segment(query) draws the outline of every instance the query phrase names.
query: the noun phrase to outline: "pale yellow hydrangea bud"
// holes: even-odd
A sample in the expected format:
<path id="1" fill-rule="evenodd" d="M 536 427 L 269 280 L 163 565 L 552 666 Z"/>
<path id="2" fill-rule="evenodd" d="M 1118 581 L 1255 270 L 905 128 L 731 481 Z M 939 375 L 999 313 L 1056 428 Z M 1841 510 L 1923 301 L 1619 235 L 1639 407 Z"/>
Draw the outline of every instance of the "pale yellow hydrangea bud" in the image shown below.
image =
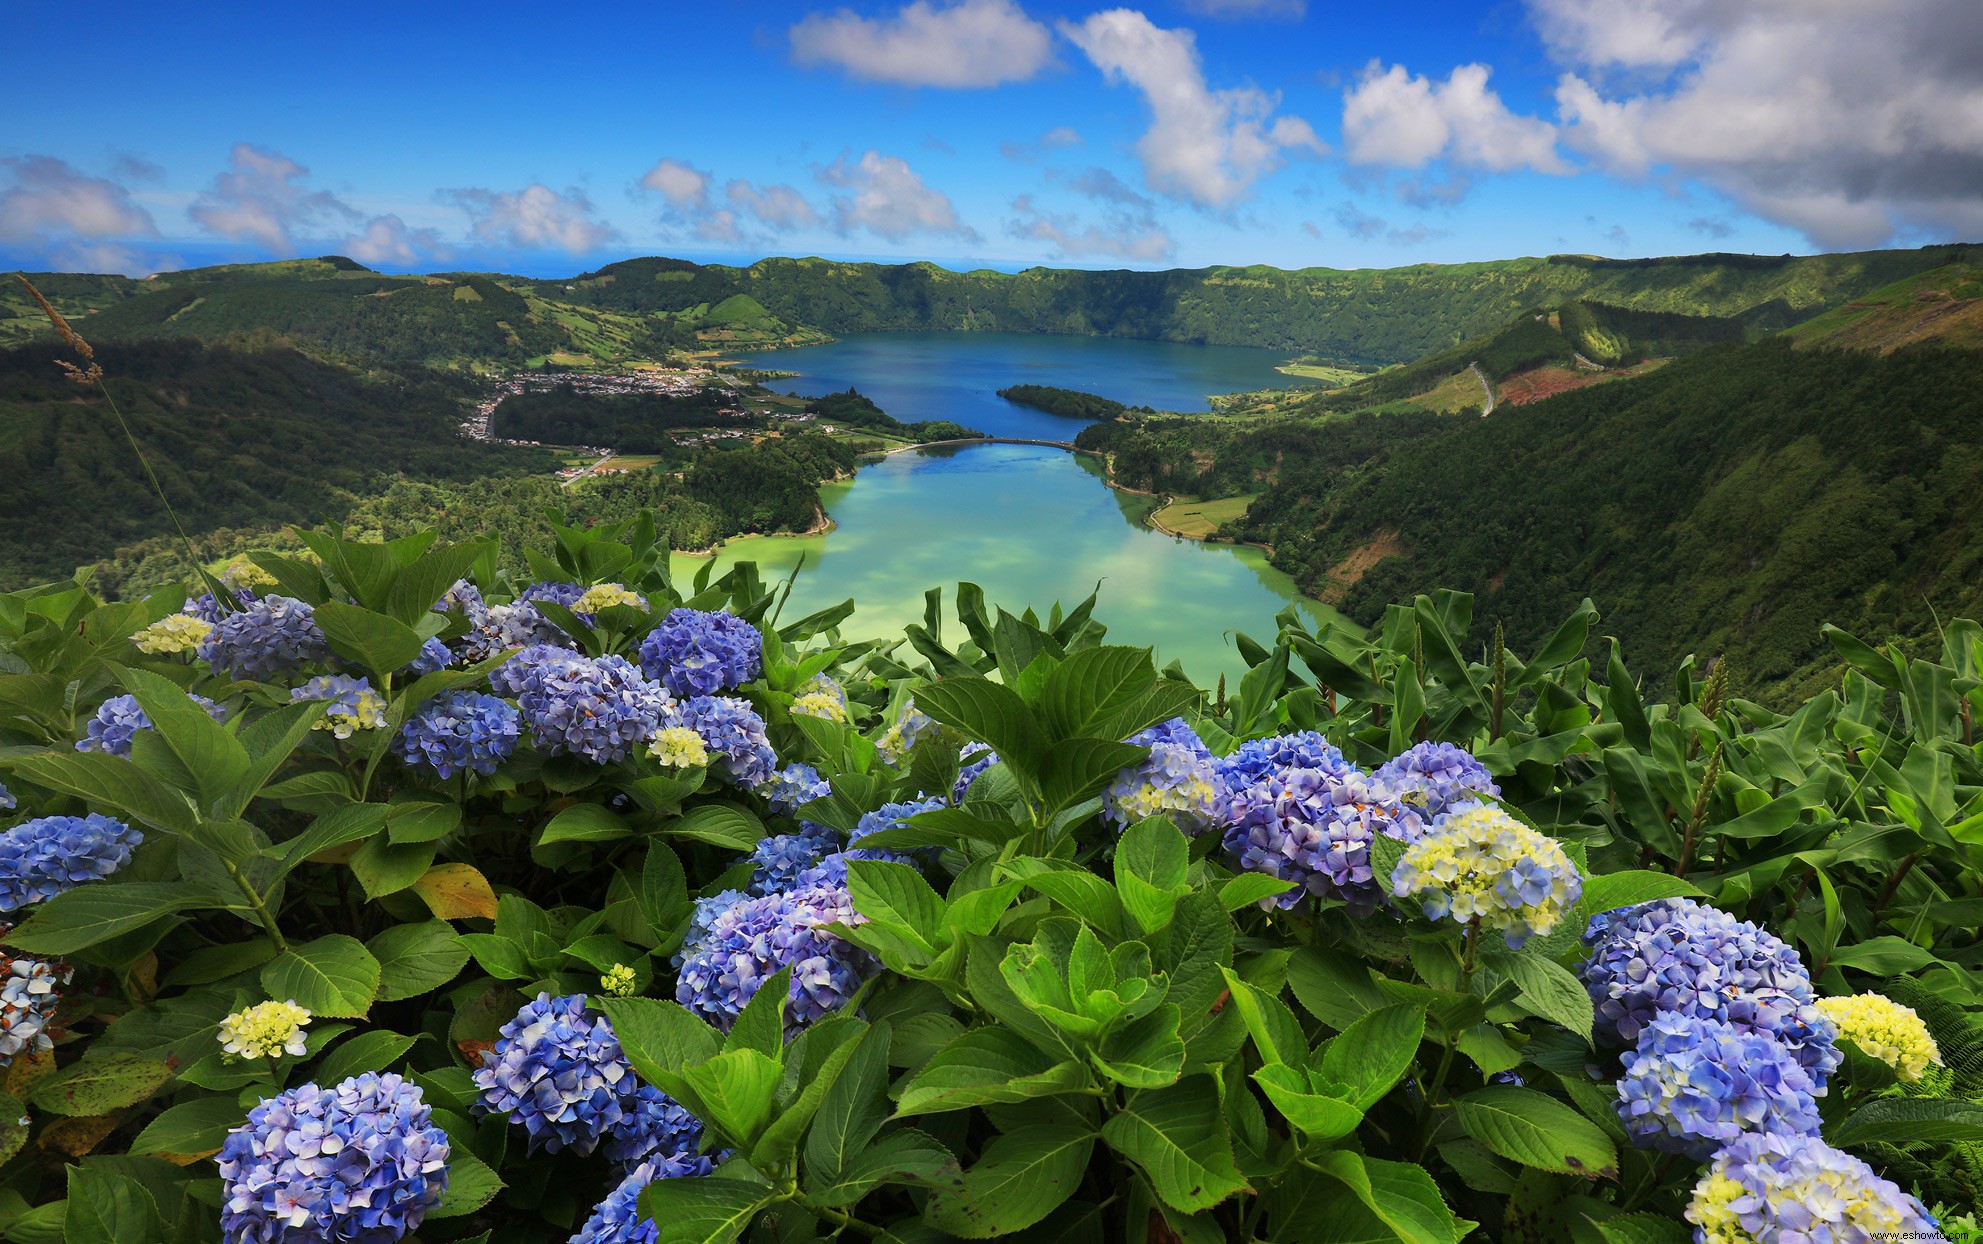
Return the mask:
<path id="1" fill-rule="evenodd" d="M 692 728 L 676 726 L 662 729 L 649 739 L 649 754 L 664 766 L 689 768 L 705 765 L 708 759 L 708 749 L 703 739 Z"/>
<path id="2" fill-rule="evenodd" d="M 1868 1055 L 1890 1065 L 1904 1082 L 1920 1081 L 1930 1065 L 1940 1065 L 1942 1061 L 1938 1045 L 1916 1011 L 1875 993 L 1823 998 L 1816 1003 L 1818 1010 L 1835 1024 L 1840 1040 L 1849 1040 Z"/>
<path id="3" fill-rule="evenodd" d="M 149 625 L 131 636 L 132 642 L 142 652 L 155 655 L 180 653 L 194 650 L 206 639 L 213 628 L 210 623 L 188 614 L 173 614 Z"/>
<path id="4" fill-rule="evenodd" d="M 219 572 L 218 577 L 223 584 L 233 590 L 257 592 L 262 588 L 276 585 L 278 581 L 264 569 L 242 556 L 232 560 Z"/>
<path id="5" fill-rule="evenodd" d="M 601 975 L 601 991 L 609 997 L 632 997 L 637 987 L 636 976 L 633 968 L 627 965 L 616 963 Z"/>
<path id="6" fill-rule="evenodd" d="M 310 1012 L 292 1001 L 265 1001 L 227 1016 L 220 1023 L 218 1036 L 226 1055 L 239 1058 L 274 1058 L 284 1054 L 301 1057 L 307 1050 L 304 1029 L 311 1017 Z"/>
<path id="7" fill-rule="evenodd" d="M 606 583 L 589 588 L 572 606 L 573 613 L 593 614 L 612 605 L 628 605 L 642 609 L 647 608 L 647 602 L 639 595 L 617 583 Z"/>

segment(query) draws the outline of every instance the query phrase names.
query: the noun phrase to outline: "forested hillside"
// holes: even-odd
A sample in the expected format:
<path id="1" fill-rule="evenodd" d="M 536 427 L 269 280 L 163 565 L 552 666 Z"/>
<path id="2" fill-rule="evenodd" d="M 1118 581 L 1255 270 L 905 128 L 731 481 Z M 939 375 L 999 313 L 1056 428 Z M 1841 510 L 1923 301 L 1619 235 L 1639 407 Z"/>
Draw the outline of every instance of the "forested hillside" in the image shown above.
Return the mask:
<path id="1" fill-rule="evenodd" d="M 246 351 L 168 340 L 106 345 L 98 350 L 108 383 L 173 505 L 191 531 L 338 518 L 358 494 L 377 491 L 389 477 L 445 481 L 551 468 L 546 453 L 463 441 L 457 430 L 470 389 L 466 382 L 424 370 L 360 372 L 282 348 Z M 172 526 L 101 394 L 67 381 L 56 365 L 57 347 L 39 343 L 0 351 L 0 557 L 0 585 L 63 577 L 121 544 L 169 532 Z"/>

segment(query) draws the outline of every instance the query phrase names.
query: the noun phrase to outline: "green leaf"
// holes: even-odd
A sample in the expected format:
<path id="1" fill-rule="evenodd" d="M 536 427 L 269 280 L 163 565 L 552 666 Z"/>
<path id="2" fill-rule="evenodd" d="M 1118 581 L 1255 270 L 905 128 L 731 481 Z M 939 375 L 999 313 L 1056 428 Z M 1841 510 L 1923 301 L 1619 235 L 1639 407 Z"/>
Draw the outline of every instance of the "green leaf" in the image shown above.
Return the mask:
<path id="1" fill-rule="evenodd" d="M 28 920 L 5 935 L 6 944 L 39 955 L 67 955 L 133 931 L 161 918 L 192 908 L 216 905 L 182 883 L 142 882 L 115 884 L 100 883 L 76 887 L 36 906 Z"/>
<path id="2" fill-rule="evenodd" d="M 1098 646 L 1071 653 L 1047 675 L 1036 700 L 1039 719 L 1051 739 L 1060 740 L 1083 736 L 1121 739 L 1151 722 L 1133 721 L 1134 711 L 1158 682 L 1149 649 L 1118 646 Z"/>
<path id="3" fill-rule="evenodd" d="M 1690 1244 L 1694 1237 L 1685 1225 L 1671 1218 L 1652 1213 L 1634 1213 L 1608 1219 L 1594 1224 L 1606 1244 Z"/>
<path id="4" fill-rule="evenodd" d="M 1877 976 L 1890 976 L 1914 973 L 1942 962 L 1935 954 L 1897 936 L 1881 935 L 1835 949 L 1828 961 L 1831 966 L 1848 967 Z"/>
<path id="5" fill-rule="evenodd" d="M 868 1025 L 857 1017 L 845 1014 L 829 1017 L 805 1029 L 784 1052 L 785 1085 L 779 1091 L 777 1112 L 748 1156 L 752 1164 L 760 1169 L 787 1168 L 825 1097 L 855 1053 Z"/>
<path id="6" fill-rule="evenodd" d="M 456 581 L 468 576 L 475 563 L 492 545 L 485 541 L 471 541 L 432 549 L 397 573 L 385 602 L 385 611 L 394 618 L 410 625 L 416 623 L 429 613 Z"/>
<path id="7" fill-rule="evenodd" d="M 1249 905 L 1258 905 L 1295 887 L 1295 883 L 1258 873 L 1244 872 L 1229 879 L 1219 887 L 1219 899 L 1227 911 L 1237 911 Z"/>
<path id="8" fill-rule="evenodd" d="M 666 1081 L 676 1080 L 683 1071 L 714 1056 L 721 1049 L 722 1037 L 709 1024 L 677 1003 L 647 998 L 601 998 L 593 1000 L 612 1023 L 615 1036 L 636 1072 L 646 1080 L 666 1089 Z"/>
<path id="9" fill-rule="evenodd" d="M 980 677 L 951 677 L 916 689 L 916 707 L 939 723 L 958 729 L 971 738 L 990 744 L 1008 768 L 1036 782 L 1045 741 L 1040 728 L 1024 701 L 1010 688 Z"/>
<path id="10" fill-rule="evenodd" d="M 978 1161 L 954 1185 L 933 1190 L 923 1216 L 928 1224 L 955 1236 L 970 1239 L 996 1238 L 1018 1232 L 1037 1223 L 1076 1191 L 1088 1166 L 1095 1138 L 1086 1128 L 1055 1124 L 1024 1126 L 991 1139 Z"/>
<path id="11" fill-rule="evenodd" d="M 392 926 L 370 939 L 365 946 L 380 964 L 381 982 L 375 1001 L 382 1002 L 398 1001 L 430 992 L 454 979 L 470 959 L 468 948 L 445 921 L 431 920 Z"/>
<path id="12" fill-rule="evenodd" d="M 1057 743 L 1046 755 L 1041 767 L 1040 787 L 1043 801 L 1049 813 L 1057 812 L 1100 794 L 1121 769 L 1140 762 L 1148 753 L 1148 749 L 1108 739 L 1076 738 Z"/>
<path id="13" fill-rule="evenodd" d="M 822 1186 L 835 1180 L 869 1144 L 889 1114 L 885 1093 L 889 1081 L 890 1025 L 878 1022 L 862 1035 L 833 1085 L 826 1092 L 805 1142 L 804 1159 L 810 1183 Z"/>
<path id="14" fill-rule="evenodd" d="M 133 1141 L 129 1151 L 135 1155 L 152 1155 L 183 1165 L 215 1153 L 222 1147 L 229 1132 L 243 1123 L 247 1111 L 230 1097 L 203 1097 L 170 1107 L 151 1121 Z"/>
<path id="15" fill-rule="evenodd" d="M 1027 885 L 1058 902 L 1072 912 L 1111 937 L 1120 937 L 1124 934 L 1122 905 L 1114 888 L 1092 872 L 1030 857 L 1017 857 L 1005 862 L 1004 869 L 1010 875 L 1023 879 Z"/>
<path id="16" fill-rule="evenodd" d="M 138 701 L 151 724 L 152 731 L 176 759 L 181 770 L 189 776 L 201 804 L 208 804 L 241 781 L 250 768 L 250 756 L 240 742 L 179 686 L 152 672 L 121 667 L 117 675 Z"/>
<path id="17" fill-rule="evenodd" d="M 292 1000 L 319 1017 L 364 1017 L 379 991 L 381 964 L 364 945 L 348 935 L 332 934 L 291 948 L 265 965 L 259 978 L 271 998 Z"/>
<path id="18" fill-rule="evenodd" d="M 1083 1066 L 1071 1059 L 1058 1061 L 1012 1032 L 992 1025 L 965 1032 L 933 1056 L 902 1089 L 896 1113 L 904 1117 L 1053 1095 L 1078 1089 L 1089 1081 Z"/>
<path id="19" fill-rule="evenodd" d="M 666 832 L 679 837 L 684 837 L 737 851 L 751 852 L 766 834 L 764 825 L 754 814 L 734 805 L 718 803 L 700 806 L 666 825 Z"/>
<path id="20" fill-rule="evenodd" d="M 368 899 L 376 900 L 406 890 L 420 880 L 433 865 L 437 845 L 431 842 L 396 844 L 384 834 L 364 842 L 352 856 L 348 865 L 353 876 L 358 879 Z"/>
<path id="21" fill-rule="evenodd" d="M 1838 1147 L 1856 1147 L 1874 1143 L 1903 1144 L 1914 1142 L 1945 1144 L 1957 1142 L 1983 1143 L 1983 1105 L 1954 1099 L 1882 1098 L 1867 1103 L 1834 1128 L 1830 1141 Z"/>
<path id="22" fill-rule="evenodd" d="M 162 1060 L 129 1053 L 110 1052 L 88 1058 L 63 1069 L 38 1084 L 31 1097 L 33 1104 L 51 1113 L 76 1117 L 101 1116 L 152 1098 L 172 1077 L 172 1067 Z"/>
<path id="23" fill-rule="evenodd" d="M 1143 1169 L 1160 1200 L 1184 1214 L 1203 1211 L 1248 1187 L 1235 1164 L 1215 1081 L 1207 1076 L 1192 1076 L 1166 1088 L 1138 1092 L 1102 1126 L 1102 1135 L 1113 1149 Z"/>
<path id="24" fill-rule="evenodd" d="M 1535 1090 L 1509 1086 L 1489 1086 L 1454 1101 L 1456 1118 L 1464 1131 L 1496 1154 L 1531 1168 L 1592 1178 L 1617 1176 L 1617 1150 L 1603 1130 L 1567 1105 Z"/>
<path id="25" fill-rule="evenodd" d="M 1535 1015 L 1559 1024 L 1590 1044 L 1594 1020 L 1594 1008 L 1587 989 L 1575 974 L 1555 961 L 1524 950 L 1502 960 L 1520 991 L 1518 1001 Z"/>
<path id="26" fill-rule="evenodd" d="M 20 1152 L 28 1138 L 30 1122 L 27 1117 L 26 1107 L 19 1099 L 9 1094 L 0 1094 L 0 1164 L 10 1161 Z"/>
<path id="27" fill-rule="evenodd" d="M 1384 1097 L 1411 1066 L 1423 1037 L 1425 1025 L 1424 1007 L 1416 1004 L 1398 1004 L 1371 1011 L 1352 1023 L 1326 1045 L 1320 1064 L 1320 1072 L 1334 1084 L 1343 1086 L 1343 1096 L 1365 1111 Z"/>
<path id="28" fill-rule="evenodd" d="M 884 928 L 910 933 L 923 949 L 932 954 L 950 939 L 944 936 L 945 902 L 912 866 L 889 861 L 857 860 L 848 862 L 848 886 L 856 910 Z"/>
<path id="29" fill-rule="evenodd" d="M 1392 1001 L 1375 982 L 1367 965 L 1353 956 L 1320 947 L 1310 947 L 1297 951 L 1287 964 L 1288 982 L 1298 1002 L 1315 1017 L 1332 1028 L 1343 1029 L 1368 1012 L 1389 1005 Z"/>
<path id="30" fill-rule="evenodd" d="M 641 912 L 652 934 L 664 945 L 686 921 L 694 906 L 688 896 L 685 871 L 676 852 L 665 843 L 652 842 L 643 862 L 638 897 Z"/>
<path id="31" fill-rule="evenodd" d="M 852 1205 L 883 1183 L 927 1187 L 957 1186 L 964 1175 L 952 1154 L 927 1134 L 912 1128 L 902 1128 L 855 1155 L 838 1177 L 808 1192 L 808 1197 L 813 1203 L 839 1207 Z"/>
<path id="32" fill-rule="evenodd" d="M 739 1237 L 755 1215 L 774 1201 L 774 1191 L 766 1185 L 718 1176 L 655 1179 L 638 1196 L 638 1212 L 643 1219 L 651 1219 L 659 1229 L 656 1244 L 728 1244 Z"/>
<path id="33" fill-rule="evenodd" d="M 752 1049 L 782 1064 L 785 1048 L 784 1029 L 784 1010 L 790 995 L 791 967 L 787 966 L 761 982 L 725 1036 L 723 1046 L 724 1051 Z"/>
<path id="34" fill-rule="evenodd" d="M 454 831 L 462 821 L 461 806 L 451 799 L 426 792 L 401 792 L 388 807 L 387 819 L 388 839 L 395 844 L 434 843 Z"/>
<path id="35" fill-rule="evenodd" d="M 63 1236 L 64 1244 L 128 1244 L 165 1239 L 164 1230 L 153 1195 L 139 1182 L 106 1167 L 71 1166 L 67 1168 L 67 1210 Z"/>
<path id="36" fill-rule="evenodd" d="M 1144 933 L 1153 933 L 1169 926 L 1178 900 L 1191 889 L 1185 881 L 1189 865 L 1189 842 L 1166 816 L 1155 816 L 1139 822 L 1127 830 L 1117 844 L 1114 867 L 1117 889 L 1123 906 Z"/>
<path id="37" fill-rule="evenodd" d="M 392 673 L 414 661 L 420 654 L 424 640 L 410 626 L 385 615 L 332 599 L 315 606 L 314 619 L 335 652 L 362 665 L 371 673 L 375 686 L 383 686 Z"/>
<path id="38" fill-rule="evenodd" d="M 311 857 L 349 843 L 369 838 L 385 826 L 389 808 L 384 804 L 360 803 L 337 808 L 318 816 L 302 833 L 282 844 L 282 870 L 287 873 Z"/>
<path id="39" fill-rule="evenodd" d="M 1337 1086 L 1322 1082 L 1320 1076 L 1298 1066 L 1270 1063 L 1256 1071 L 1253 1077 L 1283 1116 L 1313 1144 L 1329 1144 L 1348 1136 L 1362 1123 L 1364 1110 L 1331 1090 Z"/>
<path id="40" fill-rule="evenodd" d="M 492 976 L 505 980 L 528 980 L 535 974 L 529 956 L 522 945 L 510 938 L 500 934 L 471 934 L 458 935 L 460 945 L 473 956 L 478 965 Z"/>
<path id="41" fill-rule="evenodd" d="M 1277 997 L 1251 985 L 1230 969 L 1222 969 L 1233 1002 L 1264 1061 L 1268 1063 L 1305 1064 L 1309 1051 L 1307 1040 L 1300 1023 L 1291 1010 Z"/>
<path id="42" fill-rule="evenodd" d="M 396 1064 L 421 1037 L 397 1034 L 387 1030 L 368 1030 L 346 1040 L 332 1049 L 313 1069 L 313 1078 L 321 1084 L 332 1085 L 364 1072 L 381 1072 Z"/>
<path id="43" fill-rule="evenodd" d="M 1309 1244 L 1455 1244 L 1476 1224 L 1454 1217 L 1429 1174 L 1421 1166 L 1375 1159 L 1337 1148 L 1317 1155 L 1313 1162 L 1325 1179 L 1298 1181 L 1290 1196 L 1276 1196 L 1276 1206 L 1289 1206 L 1288 1216 L 1296 1218 L 1294 1229 L 1276 1235 Z"/>
<path id="44" fill-rule="evenodd" d="M 775 1097 L 783 1076 L 780 1062 L 755 1048 L 725 1050 L 700 1064 L 683 1068 L 678 1075 L 695 1092 L 702 1108 L 694 1111 L 702 1120 L 740 1148 L 749 1150 L 771 1118 Z"/>
<path id="45" fill-rule="evenodd" d="M 544 827 L 537 841 L 538 846 L 561 842 L 597 842 L 612 841 L 631 836 L 633 832 L 622 817 L 602 805 L 579 802 L 555 815 Z"/>
<path id="46" fill-rule="evenodd" d="M 63 753 L 45 752 L 22 757 L 13 763 L 14 771 L 30 781 L 62 793 L 73 795 L 93 806 L 113 808 L 151 827 L 174 833 L 185 833 L 197 823 L 197 810 L 185 794 L 144 771 L 126 759 L 104 753 Z"/>
<path id="47" fill-rule="evenodd" d="M 1180 1014 L 1176 1004 L 1164 1002 L 1145 1015 L 1107 1033 L 1093 1059 L 1094 1064 L 1117 1084 L 1136 1089 L 1155 1089 L 1175 1083 L 1181 1075 L 1187 1054 L 1186 1046 L 1179 1034 Z"/>
<path id="48" fill-rule="evenodd" d="M 1698 897 L 1703 893 L 1689 882 L 1663 873 L 1634 870 L 1587 877 L 1579 907 L 1592 916 L 1620 908 L 1669 897 Z"/>
<path id="49" fill-rule="evenodd" d="M 448 1169 L 449 1181 L 441 1199 L 427 1215 L 431 1220 L 470 1215 L 486 1206 L 504 1186 L 503 1180 L 479 1157 L 463 1145 L 451 1146 Z"/>

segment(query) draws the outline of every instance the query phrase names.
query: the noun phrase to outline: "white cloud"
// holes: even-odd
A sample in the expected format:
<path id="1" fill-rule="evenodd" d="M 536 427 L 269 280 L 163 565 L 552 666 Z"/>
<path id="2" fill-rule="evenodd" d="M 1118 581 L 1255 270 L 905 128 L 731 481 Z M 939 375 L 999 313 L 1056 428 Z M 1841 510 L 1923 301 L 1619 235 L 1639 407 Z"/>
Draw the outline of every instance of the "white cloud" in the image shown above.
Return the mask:
<path id="1" fill-rule="evenodd" d="M 1239 20 L 1261 18 L 1296 20 L 1306 14 L 1306 0 L 1182 0 L 1183 8 L 1197 15 L 1224 20 Z"/>
<path id="2" fill-rule="evenodd" d="M 1051 213 L 1038 208 L 1030 195 L 1020 195 L 1011 206 L 1018 216 L 1007 224 L 1008 233 L 1017 239 L 1046 242 L 1061 256 L 1075 260 L 1100 256 L 1133 262 L 1150 263 L 1169 259 L 1176 251 L 1175 239 L 1150 216 L 1115 215 L 1104 225 L 1082 222 L 1072 215 Z"/>
<path id="3" fill-rule="evenodd" d="M 1553 174 L 1571 171 L 1556 152 L 1556 128 L 1545 120 L 1514 114 L 1487 85 L 1491 70 L 1483 64 L 1457 66 L 1443 83 L 1410 74 L 1401 64 L 1382 71 L 1373 61 L 1345 97 L 1343 132 L 1346 156 L 1354 163 L 1416 169 L 1440 158 L 1464 167 L 1502 173 L 1526 167 Z"/>
<path id="4" fill-rule="evenodd" d="M 846 155 L 816 171 L 816 178 L 823 184 L 845 192 L 833 197 L 834 225 L 843 235 L 861 228 L 891 241 L 900 241 L 914 234 L 946 234 L 975 240 L 979 235 L 962 222 L 948 196 L 927 186 L 904 159 L 869 150 L 855 162 Z"/>
<path id="5" fill-rule="evenodd" d="M 683 162 L 670 158 L 663 158 L 642 177 L 640 187 L 662 194 L 672 209 L 679 211 L 706 210 L 709 204 L 708 193 L 711 182 L 710 175 Z"/>
<path id="6" fill-rule="evenodd" d="M 341 250 L 349 257 L 365 265 L 410 268 L 427 261 L 447 259 L 452 253 L 441 241 L 437 231 L 430 228 L 411 228 L 396 213 L 372 218 L 362 231 L 344 239 Z"/>
<path id="7" fill-rule="evenodd" d="M 820 220 L 818 213 L 800 191 L 787 184 L 773 184 L 760 187 L 743 180 L 733 180 L 726 186 L 725 197 L 733 207 L 749 214 L 774 231 L 783 232 L 815 224 Z"/>
<path id="8" fill-rule="evenodd" d="M 560 193 L 537 182 L 516 191 L 500 192 L 482 188 L 467 188 L 441 192 L 440 198 L 461 208 L 470 218 L 470 233 L 477 239 L 488 244 L 528 250 L 551 248 L 575 255 L 586 253 L 619 236 L 617 230 L 594 217 L 590 200 L 577 188 Z"/>
<path id="9" fill-rule="evenodd" d="M 916 0 L 891 18 L 866 18 L 848 9 L 809 15 L 789 30 L 793 59 L 801 65 L 833 65 L 859 79 L 900 85 L 977 89 L 1032 78 L 1051 61 L 1051 33 L 1010 0 L 961 0 L 944 6 Z"/>
<path id="10" fill-rule="evenodd" d="M 1274 116 L 1279 97 L 1251 86 L 1214 90 L 1206 82 L 1191 31 L 1160 29 L 1139 11 L 1116 9 L 1094 14 L 1079 24 L 1061 23 L 1060 32 L 1079 47 L 1110 81 L 1127 81 L 1143 93 L 1152 113 L 1152 124 L 1136 146 L 1150 188 L 1207 208 L 1228 208 L 1246 196 L 1255 182 L 1281 165 L 1288 150 L 1321 153 L 1326 149 L 1306 121 L 1289 115 Z"/>
<path id="11" fill-rule="evenodd" d="M 1909 230 L 1940 236 L 1983 235 L 1983 21 L 1970 0 L 1529 0 L 1536 22 L 1568 71 L 1557 85 L 1557 102 L 1567 141 L 1624 176 L 1669 172 L 1702 181 L 1764 218 L 1795 228 L 1826 248 L 1880 245 Z M 1615 86 L 1610 78 L 1632 70 L 1634 86 Z"/>
<path id="12" fill-rule="evenodd" d="M 128 190 L 118 182 L 88 175 L 55 157 L 31 154 L 23 157 L 0 159 L 8 185 L 0 193 L 0 243 L 35 244 L 53 240 L 156 237 L 159 233 L 149 211 L 132 200 Z"/>
<path id="13" fill-rule="evenodd" d="M 229 170 L 216 175 L 213 184 L 188 207 L 188 215 L 207 232 L 238 241 L 254 242 L 271 255 L 286 256 L 295 253 L 294 234 L 345 220 L 355 220 L 358 214 L 327 191 L 311 191 L 303 184 L 309 170 L 288 157 L 267 148 L 239 142 L 231 149 Z"/>

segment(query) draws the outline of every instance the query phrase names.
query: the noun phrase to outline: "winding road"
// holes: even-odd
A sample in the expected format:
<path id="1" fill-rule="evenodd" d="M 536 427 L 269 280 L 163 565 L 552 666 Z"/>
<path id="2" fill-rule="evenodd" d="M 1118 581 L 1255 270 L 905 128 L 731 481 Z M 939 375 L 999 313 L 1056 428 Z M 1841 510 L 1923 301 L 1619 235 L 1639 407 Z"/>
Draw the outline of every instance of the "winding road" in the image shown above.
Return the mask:
<path id="1" fill-rule="evenodd" d="M 1492 414 L 1496 404 L 1493 386 L 1477 362 L 1472 362 L 1468 366 L 1482 386 L 1485 394 L 1485 404 L 1481 414 L 1483 418 Z"/>

